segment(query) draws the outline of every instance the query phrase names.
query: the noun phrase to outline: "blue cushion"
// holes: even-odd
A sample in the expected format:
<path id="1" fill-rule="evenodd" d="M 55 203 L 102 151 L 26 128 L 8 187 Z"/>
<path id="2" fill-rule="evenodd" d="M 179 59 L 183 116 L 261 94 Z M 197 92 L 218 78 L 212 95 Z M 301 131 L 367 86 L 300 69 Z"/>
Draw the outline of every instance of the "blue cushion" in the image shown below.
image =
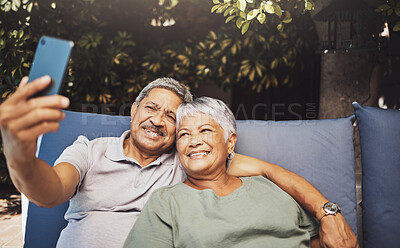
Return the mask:
<path id="1" fill-rule="evenodd" d="M 112 116 L 65 111 L 67 117 L 60 124 L 60 128 L 58 132 L 54 133 L 49 133 L 43 136 L 40 144 L 40 148 L 38 157 L 52 165 L 66 147 L 72 144 L 79 135 L 84 135 L 90 139 L 98 137 L 111 137 L 119 136 L 130 127 L 130 117 L 118 116 Z M 69 206 L 68 202 L 54 208 L 41 208 L 30 202 L 28 208 L 28 213 L 26 226 L 25 243 L 24 248 L 32 247 L 53 248 L 55 247 L 61 231 L 65 227 L 67 223 L 64 218 L 64 214 Z"/>
<path id="2" fill-rule="evenodd" d="M 397 210 L 400 205 L 400 185 L 399 181 L 400 177 L 400 110 L 388 110 L 371 107 L 362 106 L 357 103 L 353 103 L 356 115 L 360 137 L 362 165 L 362 198 L 363 220 L 363 244 L 365 248 L 386 247 L 400 247 L 400 215 Z"/>
<path id="3" fill-rule="evenodd" d="M 356 193 L 354 152 L 353 145 L 353 129 L 354 115 L 347 118 L 320 120 L 294 121 L 237 121 L 238 127 L 238 142 L 236 148 L 236 152 L 255 157 L 281 166 L 302 176 L 310 182 L 323 194 L 331 201 L 338 203 L 343 209 L 342 214 L 357 235 Z"/>

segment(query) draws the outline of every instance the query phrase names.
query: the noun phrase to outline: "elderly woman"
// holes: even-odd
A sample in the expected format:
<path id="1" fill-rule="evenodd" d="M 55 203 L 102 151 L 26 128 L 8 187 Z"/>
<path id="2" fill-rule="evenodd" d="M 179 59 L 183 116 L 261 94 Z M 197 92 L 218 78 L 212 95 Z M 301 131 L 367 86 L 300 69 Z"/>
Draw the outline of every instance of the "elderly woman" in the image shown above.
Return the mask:
<path id="1" fill-rule="evenodd" d="M 239 247 L 310 247 L 310 237 L 313 245 L 319 247 L 317 222 L 309 215 L 287 194 L 264 177 L 235 177 L 227 174 L 227 166 L 230 156 L 234 151 L 235 144 L 237 139 L 235 119 L 231 111 L 222 101 L 206 97 L 201 97 L 190 103 L 181 104 L 177 112 L 177 147 L 181 164 L 187 175 L 186 182 L 158 189 L 151 196 L 126 241 L 125 247 Z"/>

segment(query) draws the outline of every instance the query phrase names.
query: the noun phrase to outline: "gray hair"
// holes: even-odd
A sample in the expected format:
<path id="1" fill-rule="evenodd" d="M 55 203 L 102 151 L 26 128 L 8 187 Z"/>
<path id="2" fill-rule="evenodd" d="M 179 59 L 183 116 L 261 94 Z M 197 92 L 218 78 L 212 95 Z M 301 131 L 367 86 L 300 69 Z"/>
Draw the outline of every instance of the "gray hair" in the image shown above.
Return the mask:
<path id="1" fill-rule="evenodd" d="M 193 99 L 193 97 L 189 90 L 182 84 L 180 83 L 176 80 L 171 78 L 163 77 L 164 78 L 159 78 L 153 81 L 144 87 L 136 98 L 135 101 L 138 106 L 139 106 L 140 102 L 146 97 L 147 97 L 150 91 L 155 88 L 162 88 L 170 90 L 177 94 L 181 99 L 184 102 L 191 102 Z"/>
<path id="2" fill-rule="evenodd" d="M 237 128 L 235 118 L 232 112 L 224 102 L 220 100 L 208 97 L 201 97 L 196 99 L 191 102 L 183 103 L 179 106 L 177 111 L 177 115 L 176 132 L 178 130 L 183 118 L 187 116 L 193 116 L 196 114 L 205 114 L 209 116 L 221 126 L 224 132 L 225 143 L 231 133 L 236 133 Z"/>

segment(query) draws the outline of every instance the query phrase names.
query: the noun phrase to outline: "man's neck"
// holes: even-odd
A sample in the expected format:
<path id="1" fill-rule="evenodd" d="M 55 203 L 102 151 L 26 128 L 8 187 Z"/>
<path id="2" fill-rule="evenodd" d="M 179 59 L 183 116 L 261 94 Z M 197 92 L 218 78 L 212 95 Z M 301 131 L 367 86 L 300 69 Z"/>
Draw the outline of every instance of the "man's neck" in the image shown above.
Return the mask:
<path id="1" fill-rule="evenodd" d="M 133 158 L 138 162 L 140 166 L 145 167 L 156 160 L 156 159 L 162 155 L 163 154 L 150 154 L 146 151 L 142 151 L 132 142 L 130 138 L 126 138 L 124 141 L 123 146 L 124 155 L 128 157 Z"/>

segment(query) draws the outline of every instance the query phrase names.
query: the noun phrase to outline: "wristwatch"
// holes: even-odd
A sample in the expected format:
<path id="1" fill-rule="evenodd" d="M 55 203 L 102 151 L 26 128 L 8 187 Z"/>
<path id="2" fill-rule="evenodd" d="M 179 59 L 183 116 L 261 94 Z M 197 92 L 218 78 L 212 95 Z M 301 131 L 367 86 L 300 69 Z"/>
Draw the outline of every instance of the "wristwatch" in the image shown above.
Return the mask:
<path id="1" fill-rule="evenodd" d="M 324 214 L 319 220 L 320 222 L 322 219 L 322 218 L 328 215 L 336 215 L 341 212 L 341 208 L 335 203 L 331 202 L 327 202 L 321 207 Z"/>

